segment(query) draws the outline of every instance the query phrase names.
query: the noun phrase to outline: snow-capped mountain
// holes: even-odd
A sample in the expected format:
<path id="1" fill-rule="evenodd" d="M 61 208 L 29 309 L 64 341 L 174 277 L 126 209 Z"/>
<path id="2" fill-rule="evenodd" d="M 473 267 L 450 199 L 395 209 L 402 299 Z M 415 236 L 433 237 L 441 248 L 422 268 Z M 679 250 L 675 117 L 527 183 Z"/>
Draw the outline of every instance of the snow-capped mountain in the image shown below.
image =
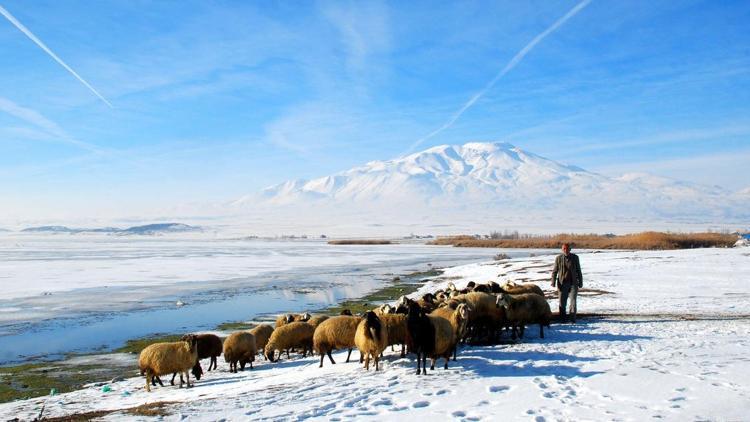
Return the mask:
<path id="1" fill-rule="evenodd" d="M 234 205 L 253 203 L 269 206 L 331 206 L 335 209 L 418 209 L 432 213 L 484 210 L 498 214 L 561 215 L 630 218 L 690 219 L 696 221 L 712 221 L 729 218 L 738 219 L 747 218 L 748 214 L 731 193 L 718 187 L 707 187 L 641 173 L 628 174 L 614 178 L 587 171 L 579 167 L 562 164 L 523 150 L 507 143 L 473 143 L 461 145 L 442 145 L 389 161 L 373 161 L 359 167 L 317 179 L 290 181 L 264 189 L 261 195 L 237 200 Z"/>

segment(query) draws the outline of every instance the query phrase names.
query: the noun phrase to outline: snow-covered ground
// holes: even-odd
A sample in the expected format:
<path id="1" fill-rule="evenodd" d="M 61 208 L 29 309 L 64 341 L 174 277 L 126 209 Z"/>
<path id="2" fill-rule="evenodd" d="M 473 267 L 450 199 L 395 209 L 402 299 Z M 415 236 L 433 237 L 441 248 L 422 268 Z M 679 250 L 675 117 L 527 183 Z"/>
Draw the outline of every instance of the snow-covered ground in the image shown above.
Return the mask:
<path id="1" fill-rule="evenodd" d="M 103 410 L 130 409 L 145 403 L 166 402 L 167 420 L 219 420 L 275 419 L 288 420 L 400 420 L 404 418 L 484 420 L 646 420 L 746 420 L 750 395 L 750 318 L 750 279 L 750 249 L 739 248 L 680 251 L 581 253 L 585 287 L 592 290 L 580 298 L 579 311 L 619 314 L 579 320 L 577 324 L 552 325 L 544 339 L 537 338 L 537 330 L 529 329 L 522 343 L 463 348 L 447 371 L 439 367 L 426 376 L 416 376 L 413 358 L 400 359 L 397 353 L 388 352 L 381 371 L 366 371 L 356 363 L 344 363 L 345 352 L 336 353 L 337 364 L 317 368 L 318 358 L 283 360 L 279 363 L 258 362 L 253 370 L 231 375 L 222 361 L 218 372 L 209 373 L 190 390 L 167 386 L 145 393 L 142 378 L 134 377 L 108 384 L 112 391 L 104 393 L 100 385 L 61 395 L 0 405 L 2 418 L 32 419 L 38 415 L 41 404 L 46 402 L 44 415 L 51 416 Z M 453 281 L 459 288 L 464 282 L 529 278 L 547 288 L 550 257 L 466 265 L 451 269 L 431 284 L 429 289 Z M 103 417 L 109 420 L 145 418 L 121 410 Z"/>

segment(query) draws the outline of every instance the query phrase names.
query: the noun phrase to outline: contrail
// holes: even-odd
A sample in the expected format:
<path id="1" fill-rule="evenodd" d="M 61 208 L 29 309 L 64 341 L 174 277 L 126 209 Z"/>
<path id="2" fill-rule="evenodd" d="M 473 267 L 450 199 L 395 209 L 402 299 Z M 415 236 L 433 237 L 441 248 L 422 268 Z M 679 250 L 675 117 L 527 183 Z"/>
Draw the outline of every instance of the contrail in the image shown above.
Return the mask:
<path id="1" fill-rule="evenodd" d="M 407 154 L 411 152 L 424 142 L 452 126 L 459 118 L 483 96 L 504 76 L 510 71 L 540 42 L 547 36 L 561 26 L 568 20 L 574 16 L 589 4 L 592 0 L 583 0 L 555 22 L 544 31 L 536 36 L 513 57 L 499 72 L 494 78 L 487 83 L 483 89 L 475 94 L 455 113 L 442 125 L 427 135 L 417 140 L 408 150 Z"/>
<path id="2" fill-rule="evenodd" d="M 42 49 L 76 78 L 108 106 L 113 108 L 110 102 L 105 98 L 101 94 L 64 62 L 40 40 L 27 28 L 5 9 L 0 5 L 0 13 L 6 18 L 18 29 L 22 32 Z"/>

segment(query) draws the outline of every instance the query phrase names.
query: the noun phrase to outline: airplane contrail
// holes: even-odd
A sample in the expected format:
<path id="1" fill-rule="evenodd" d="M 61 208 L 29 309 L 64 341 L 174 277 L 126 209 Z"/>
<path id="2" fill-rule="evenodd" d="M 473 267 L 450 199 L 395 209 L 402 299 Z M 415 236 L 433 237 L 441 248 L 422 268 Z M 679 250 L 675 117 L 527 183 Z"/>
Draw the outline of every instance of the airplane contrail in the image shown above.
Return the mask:
<path id="1" fill-rule="evenodd" d="M 540 42 L 547 36 L 561 26 L 568 20 L 574 16 L 589 4 L 592 0 L 583 0 L 555 22 L 544 31 L 535 37 L 517 53 L 513 57 L 497 74 L 494 78 L 487 83 L 484 88 L 475 94 L 455 113 L 442 125 L 427 135 L 417 140 L 408 150 L 407 154 L 411 152 L 424 142 L 452 126 L 459 118 L 483 96 L 504 76 L 511 70 Z"/>
<path id="2" fill-rule="evenodd" d="M 76 78 L 108 106 L 113 109 L 113 105 L 85 80 L 64 62 L 27 28 L 4 8 L 0 5 L 0 13 L 18 29 L 22 32 L 42 49 Z"/>

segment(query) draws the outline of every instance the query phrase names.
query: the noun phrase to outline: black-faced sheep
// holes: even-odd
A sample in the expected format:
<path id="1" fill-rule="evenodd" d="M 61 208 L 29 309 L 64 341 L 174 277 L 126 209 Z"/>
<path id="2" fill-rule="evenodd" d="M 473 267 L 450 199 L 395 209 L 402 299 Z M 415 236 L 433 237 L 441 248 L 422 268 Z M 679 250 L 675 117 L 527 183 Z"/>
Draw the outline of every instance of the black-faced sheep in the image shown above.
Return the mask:
<path id="1" fill-rule="evenodd" d="M 423 309 L 415 301 L 405 298 L 403 306 L 407 307 L 407 322 L 408 334 L 407 343 L 409 350 L 417 355 L 417 375 L 422 374 L 426 374 L 426 361 L 427 355 L 432 355 L 435 345 L 435 329 L 433 325 Z"/>
<path id="2" fill-rule="evenodd" d="M 275 329 L 268 341 L 265 350 L 265 354 L 269 361 L 274 362 L 274 356 L 276 349 L 281 352 L 286 351 L 289 358 L 289 350 L 293 348 L 300 348 L 303 352 L 303 357 L 306 356 L 308 351 L 312 352 L 313 335 L 315 331 L 314 327 L 306 322 L 292 322 Z"/>
<path id="3" fill-rule="evenodd" d="M 351 311 L 352 310 L 347 309 L 343 309 L 340 313 L 340 315 L 345 316 L 351 316 L 353 315 Z"/>
<path id="4" fill-rule="evenodd" d="M 217 357 L 221 355 L 223 350 L 222 341 L 219 337 L 213 334 L 197 334 L 198 360 L 210 358 L 209 366 L 207 370 L 210 371 L 217 368 Z"/>
<path id="5" fill-rule="evenodd" d="M 270 337 L 274 330 L 274 328 L 268 324 L 261 324 L 248 331 L 255 336 L 256 346 L 257 350 L 262 353 L 265 349 L 265 347 Z"/>
<path id="6" fill-rule="evenodd" d="M 533 293 L 514 295 L 503 293 L 497 300 L 498 306 L 504 307 L 508 320 L 513 324 L 514 338 L 518 327 L 520 326 L 520 337 L 523 338 L 524 328 L 525 324 L 529 324 L 538 323 L 540 328 L 540 338 L 544 338 L 543 326 L 549 326 L 551 315 L 551 310 L 548 302 L 543 296 Z"/>
<path id="7" fill-rule="evenodd" d="M 198 360 L 197 339 L 195 335 L 186 335 L 183 340 L 177 342 L 163 343 L 155 343 L 144 348 L 139 357 L 139 367 L 141 375 L 146 375 L 146 390 L 150 392 L 151 384 L 154 376 L 158 376 L 175 373 L 184 374 L 187 382 L 187 387 L 191 387 L 189 376 L 189 372 L 195 365 Z M 181 378 L 180 389 L 183 383 Z"/>
<path id="8" fill-rule="evenodd" d="M 327 355 L 332 364 L 336 364 L 331 355 L 332 351 L 338 349 L 349 349 L 346 362 L 349 362 L 352 349 L 355 345 L 354 340 L 357 328 L 362 319 L 358 317 L 342 315 L 332 317 L 322 322 L 315 330 L 313 337 L 313 348 L 320 356 L 320 363 L 319 368 L 323 366 L 324 357 Z"/>
<path id="9" fill-rule="evenodd" d="M 379 360 L 381 352 L 387 347 L 388 339 L 387 328 L 373 311 L 367 311 L 364 318 L 358 325 L 355 336 L 355 343 L 361 354 L 364 358 L 365 369 L 368 370 L 371 357 L 375 363 L 375 370 L 379 370 Z"/>
<path id="10" fill-rule="evenodd" d="M 226 362 L 230 364 L 230 372 L 237 373 L 237 364 L 240 364 L 240 370 L 244 370 L 245 364 L 250 363 L 250 369 L 253 369 L 253 362 L 257 353 L 256 341 L 254 335 L 246 331 L 231 333 L 225 341 L 223 347 L 223 351 Z"/>

